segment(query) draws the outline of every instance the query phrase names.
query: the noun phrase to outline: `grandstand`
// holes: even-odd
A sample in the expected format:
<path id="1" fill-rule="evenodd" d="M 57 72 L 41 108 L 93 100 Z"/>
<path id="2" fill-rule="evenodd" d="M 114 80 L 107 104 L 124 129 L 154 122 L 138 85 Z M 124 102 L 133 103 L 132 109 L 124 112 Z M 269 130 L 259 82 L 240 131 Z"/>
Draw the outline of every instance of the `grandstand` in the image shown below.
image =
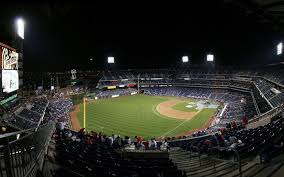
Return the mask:
<path id="1" fill-rule="evenodd" d="M 176 70 L 140 70 L 107 72 L 107 77 L 103 74 L 95 89 L 88 89 L 89 99 L 112 99 L 113 95 L 126 96 L 137 92 L 155 96 L 169 96 L 216 101 L 222 105 L 211 125 L 204 130 L 195 132 L 190 135 L 179 137 L 165 137 L 164 139 L 144 141 L 133 139 L 134 143 L 131 141 L 132 137 L 120 137 L 116 135 L 109 135 L 93 132 L 87 134 L 82 131 L 78 132 L 70 130 L 72 126 L 69 113 L 72 109 L 73 103 L 67 94 L 62 93 L 51 96 L 46 95 L 34 97 L 27 100 L 1 122 L 4 126 L 20 131 L 5 135 L 0 139 L 16 139 L 15 143 L 11 142 L 10 149 L 16 161 L 10 163 L 16 167 L 8 173 L 9 166 L 1 167 L 2 176 L 20 174 L 32 174 L 16 166 L 22 163 L 37 170 L 41 167 L 35 164 L 43 160 L 44 151 L 35 151 L 36 155 L 27 161 L 19 161 L 17 154 L 28 146 L 22 144 L 20 150 L 16 144 L 24 143 L 27 139 L 36 137 L 36 143 L 44 136 L 45 142 L 38 147 L 31 144 L 26 154 L 33 153 L 35 149 L 49 146 L 49 154 L 56 164 L 51 163 L 52 176 L 60 176 L 64 174 L 71 176 L 90 176 L 94 174 L 100 176 L 143 176 L 147 175 L 158 176 L 204 176 L 210 174 L 216 176 L 259 176 L 263 170 L 266 175 L 276 175 L 283 165 L 276 153 L 280 153 L 283 145 L 282 137 L 283 123 L 283 88 L 280 82 L 275 82 L 270 80 L 269 74 L 262 73 L 263 76 L 259 76 L 255 73 L 249 75 L 242 71 L 234 71 L 234 73 L 223 73 L 217 70 L 213 73 L 204 73 L 202 69 L 193 73 Z M 271 162 L 263 164 L 258 161 L 258 155 L 262 156 L 266 155 L 271 158 Z M 6 141 L 2 141 L 3 163 L 7 157 L 5 146 Z M 247 123 L 243 122 L 245 118 L 249 119 Z M 57 122 L 57 129 L 52 123 Z M 273 162 L 273 166 L 268 165 Z M 44 135 L 40 133 L 45 131 Z"/>
<path id="2" fill-rule="evenodd" d="M 219 71 L 204 74 L 202 70 L 190 74 L 184 71 L 166 70 L 160 71 L 135 70 L 128 72 L 107 73 L 109 77 L 102 75 L 97 88 L 89 91 L 95 93 L 89 98 L 106 99 L 111 99 L 112 95 L 129 95 L 133 92 L 138 92 L 138 88 L 142 93 L 157 96 L 166 96 L 187 97 L 205 100 L 212 100 L 222 103 L 223 107 L 215 118 L 214 124 L 204 131 L 196 132 L 189 136 L 178 138 L 169 137 L 164 140 L 153 140 L 158 144 L 153 146 L 151 141 L 142 141 L 140 145 L 136 144 L 133 148 L 127 137 L 115 137 L 96 133 L 86 134 L 69 130 L 70 124 L 68 111 L 72 108 L 72 100 L 59 95 L 54 98 L 44 96 L 31 99 L 26 102 L 14 112 L 12 117 L 7 118 L 6 124 L 20 130 L 37 128 L 40 132 L 40 124 L 49 123 L 54 121 L 59 123 L 51 142 L 54 152 L 53 157 L 60 169 L 54 171 L 52 175 L 59 176 L 66 172 L 72 176 L 79 176 L 83 174 L 87 176 L 94 174 L 105 176 L 117 175 L 122 176 L 143 176 L 147 175 L 178 176 L 203 176 L 209 174 L 213 174 L 217 176 L 237 176 L 242 174 L 246 176 L 259 176 L 263 170 L 266 175 L 281 173 L 277 170 L 282 169 L 283 163 L 277 160 L 277 154 L 282 150 L 283 110 L 282 88 L 280 83 L 271 81 L 267 78 L 268 74 L 261 76 L 254 74 L 247 75 L 242 71 L 234 72 L 239 74 L 223 73 Z M 260 163 L 256 156 L 266 154 L 267 152 L 272 159 L 273 166 Z M 155 156 L 151 163 L 147 161 L 147 155 L 141 159 L 140 153 L 144 155 L 154 153 L 159 155 Z M 124 82 L 119 81 L 131 78 L 130 83 L 138 87 L 122 86 Z M 244 116 L 248 119 L 247 129 L 242 127 Z M 122 150 L 126 154 L 122 156 L 117 152 Z M 232 122 L 237 123 L 236 127 L 232 125 L 228 128 Z M 115 89 L 106 89 L 110 86 L 115 86 Z M 166 150 L 170 147 L 170 153 Z M 109 82 L 108 78 L 114 82 Z"/>
<path id="3" fill-rule="evenodd" d="M 122 38 L 114 38 L 114 36 L 124 36 L 137 26 L 122 28 L 119 24 L 111 33 L 100 26 L 110 26 L 99 24 L 94 25 L 95 18 L 93 6 L 82 8 L 82 4 L 58 7 L 56 3 L 47 7 L 28 4 L 18 9 L 16 3 L 12 7 L 18 13 L 25 12 L 29 20 L 33 20 L 33 13 L 38 21 L 42 20 L 45 25 L 38 23 L 43 33 L 57 32 L 52 36 L 30 35 L 24 46 L 24 28 L 26 23 L 31 31 L 32 26 L 21 18 L 16 19 L 17 34 L 11 35 L 7 30 L 6 24 L 9 8 L 1 10 L 0 37 L 0 114 L 0 177 L 168 177 L 279 177 L 284 175 L 284 71 L 282 48 L 282 41 L 277 46 L 277 56 L 269 58 L 264 64 L 257 60 L 253 61 L 254 66 L 245 66 L 245 62 L 238 66 L 234 66 L 235 58 L 242 58 L 236 54 L 231 54 L 233 66 L 222 64 L 221 58 L 228 55 L 219 52 L 231 44 L 213 45 L 211 50 L 205 49 L 216 42 L 210 40 L 218 38 L 206 36 L 201 29 L 208 29 L 220 37 L 228 26 L 222 26 L 215 29 L 209 26 L 204 26 L 194 32 L 179 28 L 177 33 L 169 36 L 157 34 L 149 35 L 142 25 L 136 27 L 141 29 L 138 34 L 130 35 L 132 39 Z M 199 20 L 207 23 L 216 11 L 222 11 L 219 17 L 241 12 L 257 21 L 256 29 L 262 30 L 257 23 L 266 23 L 270 26 L 274 25 L 280 29 L 283 24 L 283 10 L 277 8 L 282 2 L 247 1 L 222 1 L 225 5 L 208 12 L 206 20 Z M 182 62 L 174 65 L 167 63 L 168 56 L 179 56 Z M 31 43 L 31 36 L 50 47 L 47 51 L 35 43 Z M 27 62 L 30 72 L 23 69 L 24 47 L 27 47 Z M 153 46 L 150 50 L 154 51 L 145 64 L 140 59 L 149 54 L 144 47 Z M 194 65 L 195 53 L 207 57 L 205 61 Z M 156 30 L 161 34 L 165 31 L 150 25 L 146 25 L 152 32 Z M 180 41 L 171 42 L 170 38 L 177 38 L 192 33 Z M 157 62 L 153 60 L 160 51 L 165 52 Z M 126 58 L 135 58 L 136 63 L 134 68 Z M 134 49 L 137 44 L 136 40 L 141 42 L 138 55 Z M 258 51 L 258 57 L 264 53 L 260 47 L 249 51 Z M 243 40 L 241 44 L 248 48 L 252 43 Z M 182 43 L 184 52 L 168 48 L 179 48 Z M 197 44 L 205 37 L 207 45 Z M 108 58 L 107 63 L 100 63 L 100 58 Z M 212 8 L 206 4 L 205 11 L 202 4 L 203 12 Z M 110 12 L 115 20 L 119 14 Z M 232 35 L 231 43 L 239 40 Z M 34 72 L 43 68 L 51 71 Z M 46 63 L 46 59 L 55 62 L 50 65 Z M 253 33 L 241 35 L 246 37 L 250 35 L 256 38 Z M 109 52 L 117 44 L 117 51 Z M 62 72 L 50 72 L 60 68 Z M 221 40 L 227 41 L 225 33 Z M 236 47 L 239 53 L 244 48 Z M 188 38 L 194 42 L 187 44 Z M 186 50 L 190 46 L 193 52 Z M 189 28 L 194 28 L 193 22 Z M 162 38 L 161 42 L 154 41 Z M 77 38 L 84 39 L 78 42 Z M 108 40 L 112 42 L 99 42 Z M 119 66 L 124 63 L 126 67 Z"/>

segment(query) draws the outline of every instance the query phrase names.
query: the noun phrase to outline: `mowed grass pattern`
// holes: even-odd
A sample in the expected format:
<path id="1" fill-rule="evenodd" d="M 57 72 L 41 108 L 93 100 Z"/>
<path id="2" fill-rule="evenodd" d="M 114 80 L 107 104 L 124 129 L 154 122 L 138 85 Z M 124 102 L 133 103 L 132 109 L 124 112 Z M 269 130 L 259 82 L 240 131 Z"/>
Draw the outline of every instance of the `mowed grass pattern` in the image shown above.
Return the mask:
<path id="1" fill-rule="evenodd" d="M 170 118 L 160 115 L 156 110 L 156 106 L 160 103 L 169 99 L 167 98 L 143 95 L 136 95 L 134 96 L 126 96 L 110 99 L 106 99 L 98 100 L 93 103 L 87 103 L 86 110 L 86 115 L 87 119 L 86 124 L 86 129 L 89 131 L 93 130 L 97 132 L 102 132 L 108 135 L 115 134 L 123 136 L 127 135 L 133 138 L 135 135 L 143 137 L 147 139 L 154 137 L 167 136 L 173 136 L 178 135 L 193 129 L 202 127 L 208 119 L 210 117 L 214 114 L 215 110 L 213 109 L 204 109 L 196 116 L 191 120 L 182 120 Z M 81 103 L 80 107 L 80 111 L 77 115 L 79 119 L 81 126 L 83 125 L 83 106 Z"/>

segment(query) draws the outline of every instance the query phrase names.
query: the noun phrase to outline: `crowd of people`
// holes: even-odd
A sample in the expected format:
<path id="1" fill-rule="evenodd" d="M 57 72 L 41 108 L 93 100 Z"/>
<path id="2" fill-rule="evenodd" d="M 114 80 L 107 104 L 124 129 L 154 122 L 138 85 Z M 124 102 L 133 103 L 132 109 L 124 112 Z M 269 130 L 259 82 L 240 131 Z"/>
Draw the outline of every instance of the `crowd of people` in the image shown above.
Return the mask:
<path id="1" fill-rule="evenodd" d="M 99 92 L 99 93 L 95 96 L 99 98 L 110 97 L 114 95 L 120 95 L 118 96 L 127 95 L 131 95 L 131 93 L 137 93 L 137 89 L 133 88 L 120 88 L 122 89 L 107 90 Z"/>
<path id="2" fill-rule="evenodd" d="M 143 137 L 136 136 L 131 139 L 131 137 L 127 136 L 122 137 L 118 135 L 114 134 L 110 135 L 106 135 L 101 132 L 98 133 L 94 131 L 88 132 L 83 128 L 76 132 L 69 129 L 67 129 L 59 123 L 58 126 L 58 131 L 59 129 L 61 133 L 64 133 L 64 136 L 72 141 L 82 142 L 88 144 L 92 144 L 94 141 L 99 142 L 107 146 L 111 147 L 115 149 L 121 149 L 142 150 L 169 150 L 169 147 L 167 141 L 168 137 L 162 140 L 157 140 L 154 138 L 152 138 L 148 140 L 144 140 Z"/>
<path id="3" fill-rule="evenodd" d="M 61 127 L 68 128 L 70 128 L 70 121 L 69 112 L 72 108 L 73 106 L 72 100 L 68 98 L 53 98 L 49 100 L 49 104 L 46 110 L 45 115 L 43 121 L 43 123 L 45 123 L 50 121 L 54 121 L 59 123 Z"/>
<path id="4" fill-rule="evenodd" d="M 208 99 L 217 101 L 223 104 L 223 105 L 227 105 L 222 117 L 221 118 L 218 126 L 222 125 L 225 126 L 225 124 L 235 121 L 240 123 L 245 116 L 249 119 L 252 118 L 257 114 L 251 95 L 246 93 L 224 89 L 220 89 L 198 88 L 175 87 L 154 87 L 152 88 L 144 88 L 145 93 L 152 94 L 150 95 L 170 96 L 187 97 L 201 99 Z"/>
<path id="5" fill-rule="evenodd" d="M 231 124 L 227 124 L 226 128 L 219 129 L 219 131 L 213 134 L 208 134 L 204 138 L 194 139 L 185 139 L 178 141 L 172 141 L 168 143 L 172 147 L 181 147 L 184 149 L 195 152 L 204 153 L 210 153 L 210 150 L 214 147 L 221 147 L 228 148 L 224 150 L 222 149 L 218 150 L 222 152 L 219 153 L 225 153 L 232 149 L 236 149 L 240 154 L 245 153 L 253 154 L 254 152 L 257 153 L 272 151 L 277 144 L 282 144 L 280 143 L 284 141 L 282 136 L 284 128 L 284 114 L 282 114 L 275 116 L 272 122 L 264 126 L 259 127 L 254 129 L 243 129 L 242 127 Z"/>
<path id="6" fill-rule="evenodd" d="M 94 132 L 86 133 L 84 129 L 82 129 L 78 132 L 65 129 L 59 129 L 59 127 L 53 137 L 55 139 L 56 143 L 54 156 L 57 163 L 66 168 L 63 169 L 70 169 L 73 173 L 67 175 L 70 176 L 74 176 L 74 172 L 88 176 L 92 176 L 96 175 L 101 176 L 117 176 L 121 177 L 130 176 L 146 176 L 150 175 L 156 177 L 160 176 L 169 177 L 183 177 L 182 171 L 178 170 L 168 156 L 154 157 L 146 157 L 124 156 L 118 150 L 122 145 L 126 146 L 129 144 L 134 143 L 137 147 L 140 143 L 137 136 L 132 141 L 129 137 L 121 138 L 115 135 L 107 136 L 100 133 L 98 134 Z M 152 143 L 153 149 L 155 145 L 155 140 L 153 138 Z"/>

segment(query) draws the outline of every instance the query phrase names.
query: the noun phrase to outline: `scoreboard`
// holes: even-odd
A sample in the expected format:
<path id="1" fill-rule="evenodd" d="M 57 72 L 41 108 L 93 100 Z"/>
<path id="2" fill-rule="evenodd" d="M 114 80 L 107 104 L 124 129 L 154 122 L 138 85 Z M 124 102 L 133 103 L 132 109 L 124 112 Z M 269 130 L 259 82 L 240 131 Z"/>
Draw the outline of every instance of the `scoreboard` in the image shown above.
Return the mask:
<path id="1" fill-rule="evenodd" d="M 19 82 L 18 65 L 18 61 L 19 55 L 14 48 L 8 46 L 2 43 L 0 43 L 0 61 L 1 79 L 2 91 L 5 93 L 9 93 L 15 91 L 19 89 Z"/>

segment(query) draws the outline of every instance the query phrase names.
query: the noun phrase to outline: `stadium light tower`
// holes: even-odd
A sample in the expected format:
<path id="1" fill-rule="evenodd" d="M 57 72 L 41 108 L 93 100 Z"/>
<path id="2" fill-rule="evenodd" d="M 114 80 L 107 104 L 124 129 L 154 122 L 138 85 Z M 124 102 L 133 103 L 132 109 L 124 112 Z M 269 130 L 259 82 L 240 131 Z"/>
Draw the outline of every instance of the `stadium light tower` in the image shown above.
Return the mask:
<path id="1" fill-rule="evenodd" d="M 114 58 L 115 57 L 109 56 L 108 59 L 108 64 L 112 64 L 115 63 Z"/>
<path id="2" fill-rule="evenodd" d="M 214 60 L 214 55 L 212 54 L 207 54 L 207 62 L 213 62 Z"/>
<path id="3" fill-rule="evenodd" d="M 23 18 L 17 18 L 16 21 L 16 28 L 18 36 L 22 39 L 24 39 L 25 24 L 25 20 L 24 22 Z"/>
<path id="4" fill-rule="evenodd" d="M 277 46 L 277 55 L 281 55 L 283 50 L 283 45 L 281 41 Z"/>
<path id="5" fill-rule="evenodd" d="M 182 59 L 183 64 L 184 63 L 188 63 L 189 61 L 189 57 L 187 56 L 183 56 Z"/>

